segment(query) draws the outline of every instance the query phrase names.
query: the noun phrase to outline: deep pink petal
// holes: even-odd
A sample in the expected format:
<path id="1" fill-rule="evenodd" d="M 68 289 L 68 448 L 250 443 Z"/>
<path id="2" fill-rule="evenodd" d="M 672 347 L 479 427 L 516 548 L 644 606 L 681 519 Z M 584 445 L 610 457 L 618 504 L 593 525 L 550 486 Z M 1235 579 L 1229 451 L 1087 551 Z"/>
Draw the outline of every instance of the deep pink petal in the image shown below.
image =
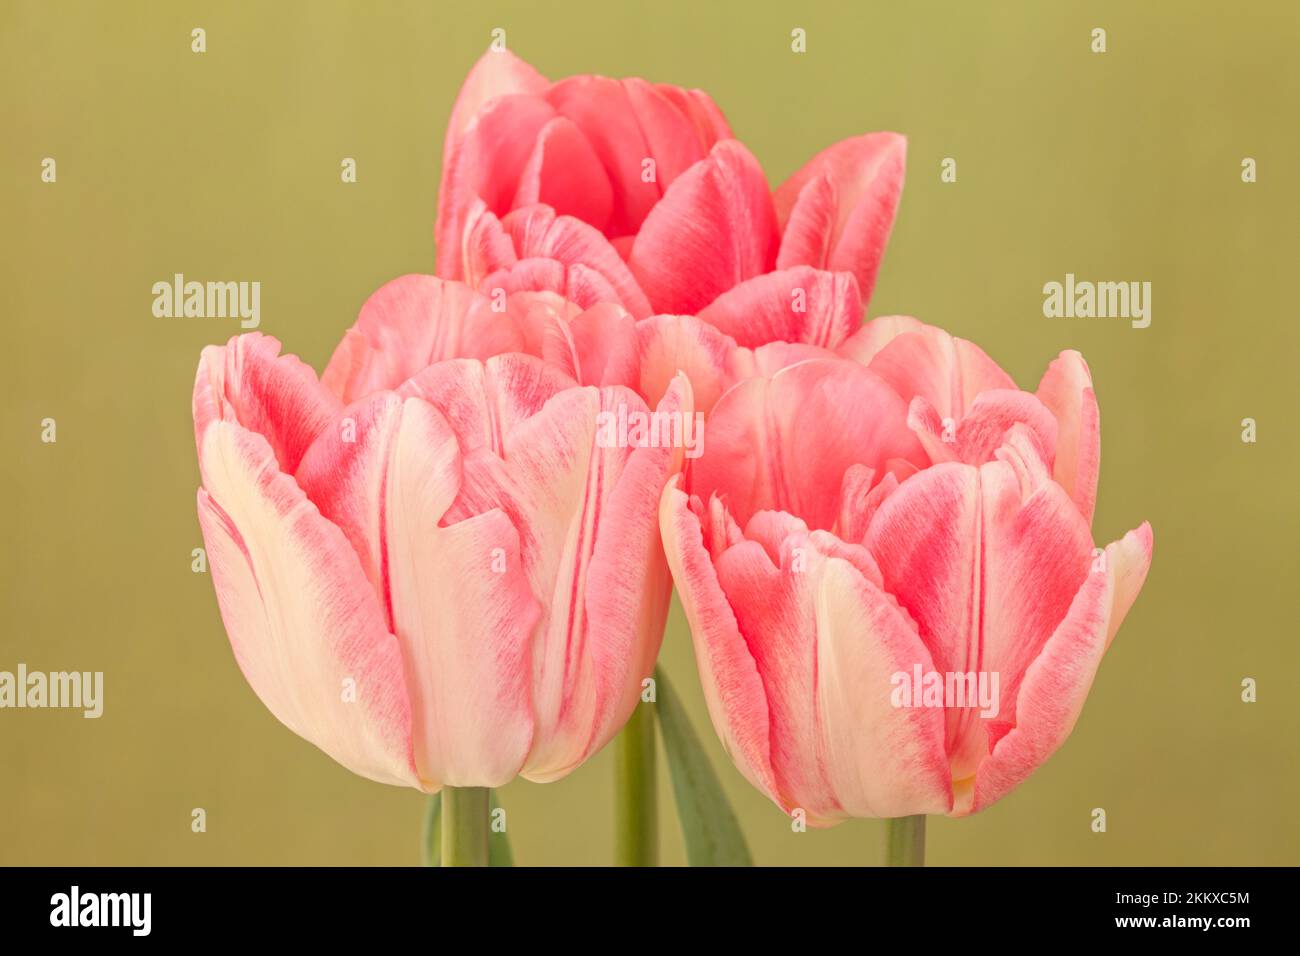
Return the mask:
<path id="1" fill-rule="evenodd" d="M 201 450 L 205 431 L 216 421 L 232 421 L 267 439 L 281 470 L 292 474 L 310 443 L 333 420 L 340 407 L 338 399 L 318 381 L 313 370 L 293 355 L 280 356 L 280 342 L 271 337 L 254 332 L 232 337 L 225 346 L 205 346 L 197 370 L 192 402 L 196 442 Z"/>
<path id="2" fill-rule="evenodd" d="M 681 175 L 668 189 L 660 203 L 650 212 L 635 240 L 628 263 L 656 312 L 694 315 L 734 285 L 771 270 L 775 257 L 776 229 L 771 197 L 760 165 L 738 141 L 730 140 L 717 144 L 706 157 Z"/>
<path id="3" fill-rule="evenodd" d="M 906 138 L 894 133 L 873 133 L 838 142 L 817 155 L 777 190 L 774 197 L 782 234 L 777 268 L 808 265 L 821 269 L 852 272 L 858 280 L 864 304 L 869 301 L 880 262 L 891 231 L 903 184 L 906 156 Z"/>
<path id="4" fill-rule="evenodd" d="M 894 391 L 870 371 L 848 360 L 814 359 L 785 368 L 769 379 L 755 378 L 743 381 L 725 393 L 712 410 L 706 435 L 706 453 L 694 463 L 691 490 L 702 497 L 714 493 L 726 495 L 729 509 L 743 523 L 757 510 L 783 510 L 802 518 L 811 528 L 830 529 L 838 519 L 841 484 L 848 467 L 861 463 L 883 475 L 887 459 L 902 458 L 923 465 L 929 461 L 906 424 L 906 407 Z"/>
<path id="5" fill-rule="evenodd" d="M 500 217 L 508 212 L 518 191 L 520 179 L 527 167 L 542 129 L 556 116 L 555 112 L 543 99 L 530 95 L 512 94 L 493 99 L 475 113 L 460 135 L 453 141 L 444 163 L 438 199 L 438 214 L 435 228 L 437 275 L 449 279 L 463 279 L 462 238 L 468 214 L 475 201 L 481 199 L 489 210 Z"/>
<path id="6" fill-rule="evenodd" d="M 512 205 L 517 208 L 539 203 L 546 204 L 560 214 L 575 217 L 599 231 L 605 229 L 611 214 L 613 202 L 612 191 L 599 158 L 584 134 L 568 119 L 557 115 L 540 130 L 532 153 L 522 171 Z"/>
<path id="7" fill-rule="evenodd" d="M 548 81 L 530 65 L 507 49 L 486 51 L 467 74 L 452 110 L 445 139 L 443 160 L 445 168 L 455 146 L 474 117 L 493 99 L 512 94 L 542 94 L 549 85 Z"/>
<path id="8" fill-rule="evenodd" d="M 523 347 L 522 333 L 507 315 L 492 311 L 489 299 L 460 282 L 445 281 L 432 276 L 411 274 L 390 281 L 374 292 L 363 306 L 357 321 L 340 342 L 321 379 L 345 404 L 377 390 L 392 389 L 433 363 L 452 358 L 484 358 Z"/>
<path id="9" fill-rule="evenodd" d="M 870 359 L 868 367 L 892 386 L 904 400 L 909 401 L 919 395 L 925 398 L 941 417 L 959 420 L 971 406 L 979 392 L 997 388 L 1016 389 L 1014 381 L 976 345 L 954 337 L 938 327 L 922 326 L 917 330 L 896 335 Z"/>
<path id="10" fill-rule="evenodd" d="M 1073 599 L 1067 614 L 1028 669 L 1017 694 L 1015 726 L 1002 737 L 972 779 L 957 787 L 954 814 L 959 815 L 984 809 L 1010 791 L 1054 753 L 1070 734 L 1080 714 L 1101 659 L 1145 581 L 1152 555 L 1153 538 L 1150 526 L 1145 523 L 1105 549 L 1104 560 L 1096 561 Z"/>
<path id="11" fill-rule="evenodd" d="M 976 465 L 989 461 L 1005 443 L 1008 433 L 1017 425 L 1024 426 L 1032 437 L 1036 453 L 1050 473 L 1057 447 L 1057 424 L 1055 418 L 1033 394 L 1015 389 L 999 389 L 982 391 L 959 421 L 941 420 L 925 398 L 917 395 L 909 409 L 909 423 L 935 463 L 954 460 Z"/>
<path id="12" fill-rule="evenodd" d="M 829 273 L 805 265 L 754 277 L 723 293 L 699 313 L 699 317 L 733 338 L 741 346 L 756 348 L 770 342 L 798 342 L 834 350 L 861 325 L 862 305 L 855 280 L 850 273 Z"/>
<path id="13" fill-rule="evenodd" d="M 572 216 L 556 215 L 556 211 L 542 204 L 514 210 L 502 220 L 502 225 L 511 236 L 519 259 L 540 258 L 553 259 L 567 266 L 582 266 L 601 274 L 616 291 L 619 301 L 636 319 L 650 315 L 649 303 L 623 259 L 598 230 Z"/>
<path id="14" fill-rule="evenodd" d="M 976 467 L 959 463 L 938 464 L 911 477 L 886 499 L 869 527 L 866 541 L 881 570 L 885 586 L 913 616 L 940 672 L 999 672 L 999 714 L 981 717 L 976 708 L 949 709 L 947 741 L 955 779 L 965 779 L 987 754 L 1001 728 L 1014 720 L 1014 697 L 1026 669 L 1064 617 L 1088 567 L 1092 548 L 1088 529 L 1071 502 L 1042 467 L 1034 469 L 1034 454 L 1022 444 L 1003 449 L 998 460 Z M 1010 460 L 1027 454 L 1030 459 L 1016 463 Z"/>
<path id="15" fill-rule="evenodd" d="M 681 478 L 673 479 L 663 493 L 660 511 L 660 524 L 666 555 L 691 630 L 699 675 L 712 723 L 739 770 L 756 788 L 788 811 L 791 807 L 782 803 L 771 764 L 770 715 L 761 677 L 718 580 L 705 539 L 705 529 L 682 486 Z"/>

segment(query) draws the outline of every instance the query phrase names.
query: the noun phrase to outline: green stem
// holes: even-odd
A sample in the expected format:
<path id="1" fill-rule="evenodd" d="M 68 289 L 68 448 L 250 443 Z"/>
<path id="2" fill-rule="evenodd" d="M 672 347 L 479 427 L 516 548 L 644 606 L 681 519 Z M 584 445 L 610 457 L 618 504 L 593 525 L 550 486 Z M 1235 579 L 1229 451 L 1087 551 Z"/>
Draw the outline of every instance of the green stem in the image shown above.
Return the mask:
<path id="1" fill-rule="evenodd" d="M 654 708 L 640 702 L 617 739 L 616 762 L 616 861 L 619 866 L 657 866 L 658 860 Z"/>
<path id="2" fill-rule="evenodd" d="M 484 787 L 450 788 L 442 790 L 441 833 L 441 861 L 443 866 L 470 867 L 487 867 L 489 859 L 488 847 L 489 825 L 489 789 Z"/>
<path id="3" fill-rule="evenodd" d="M 887 819 L 887 841 L 886 866 L 917 867 L 924 866 L 925 846 L 925 829 L 926 819 L 924 815 Z"/>

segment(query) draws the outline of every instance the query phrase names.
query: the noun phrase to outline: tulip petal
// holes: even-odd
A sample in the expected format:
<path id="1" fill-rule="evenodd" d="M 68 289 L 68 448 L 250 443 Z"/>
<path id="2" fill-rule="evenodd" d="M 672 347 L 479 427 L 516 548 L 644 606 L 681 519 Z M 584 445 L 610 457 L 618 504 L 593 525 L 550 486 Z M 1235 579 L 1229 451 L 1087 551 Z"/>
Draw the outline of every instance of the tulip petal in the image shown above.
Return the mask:
<path id="1" fill-rule="evenodd" d="M 729 383 L 736 346 L 734 340 L 693 316 L 658 315 L 637 323 L 639 366 L 639 392 L 649 402 L 658 402 L 678 372 L 684 372 L 690 381 L 696 410 L 708 414 Z"/>
<path id="2" fill-rule="evenodd" d="M 571 216 L 557 215 L 549 206 L 535 205 L 514 210 L 502 220 L 502 225 L 511 236 L 520 259 L 539 258 L 553 259 L 567 266 L 581 266 L 599 273 L 616 291 L 620 303 L 638 319 L 650 315 L 650 305 L 627 265 L 602 234 L 591 226 Z"/>
<path id="3" fill-rule="evenodd" d="M 492 311 L 489 299 L 464 284 L 412 273 L 390 281 L 374 292 L 361 309 L 357 322 L 345 335 L 326 368 L 321 381 L 346 404 L 374 391 L 393 389 L 428 366 L 451 358 L 484 358 L 523 347 L 523 335 L 506 315 Z"/>
<path id="4" fill-rule="evenodd" d="M 492 511 L 458 523 L 443 522 L 461 484 L 461 455 L 455 432 L 442 415 L 422 399 L 384 391 L 345 409 L 344 419 L 354 421 L 354 431 L 327 430 L 304 458 L 298 480 L 322 511 L 348 535 L 379 595 L 387 595 L 389 620 L 401 646 L 411 690 L 415 760 L 422 779 L 429 785 L 500 786 L 516 776 L 531 743 L 530 674 L 531 631 L 541 612 L 522 572 L 517 531 L 502 511 Z"/>
<path id="5" fill-rule="evenodd" d="M 998 673 L 999 686 L 998 713 L 981 715 L 976 707 L 947 709 L 947 743 L 955 779 L 965 779 L 987 754 L 999 727 L 1014 719 L 1014 698 L 1026 669 L 1064 617 L 1088 567 L 1092 547 L 1087 527 L 1066 495 L 1041 466 L 1035 470 L 1032 459 L 1017 466 L 1007 459 L 1033 454 L 1027 434 L 1020 431 L 1021 443 L 1001 450 L 998 460 L 976 467 L 958 463 L 937 464 L 911 477 L 884 501 L 867 532 L 867 544 L 880 568 L 885 586 L 916 621 L 937 670 L 946 673 Z"/>
<path id="6" fill-rule="evenodd" d="M 1098 404 L 1087 364 L 1077 351 L 1067 350 L 1051 363 L 1038 388 L 1037 396 L 1056 418 L 1058 429 L 1054 474 L 1056 479 L 1074 499 L 1086 521 L 1091 522 L 1095 506 L 1100 462 L 1100 429 Z"/>
<path id="7" fill-rule="evenodd" d="M 610 217 L 613 203 L 611 187 L 598 157 L 587 139 L 575 124 L 561 116 L 557 116 L 540 129 L 532 154 L 522 170 L 512 205 L 516 208 L 542 203 L 561 214 L 574 217 L 598 231 L 605 229 Z"/>
<path id="8" fill-rule="evenodd" d="M 550 399 L 575 384 L 571 378 L 538 358 L 523 354 L 513 353 L 493 357 L 485 362 L 461 360 L 438 363 L 406 382 L 397 392 L 403 397 L 419 397 L 436 407 L 455 431 L 463 454 L 484 448 L 500 454 L 505 446 L 505 436 L 541 410 Z"/>
<path id="9" fill-rule="evenodd" d="M 697 91 L 684 91 L 634 78 L 621 81 L 598 76 L 580 75 L 559 80 L 545 95 L 553 107 L 582 130 L 603 165 L 612 189 L 612 210 L 605 232 L 612 237 L 635 235 L 656 203 L 680 173 L 702 158 L 723 134 L 729 134 L 720 112 L 707 96 Z M 652 161 L 652 175 L 647 175 L 647 160 Z"/>
<path id="10" fill-rule="evenodd" d="M 1032 437 L 1036 453 L 1048 470 L 1052 468 L 1057 442 L 1057 424 L 1055 418 L 1033 394 L 1015 389 L 990 389 L 977 395 L 966 414 L 958 422 L 942 421 L 925 398 L 918 395 L 909 408 L 909 424 L 935 463 L 955 460 L 977 465 L 993 459 L 995 454 L 1005 443 L 1008 432 L 1017 425 L 1023 426 Z"/>
<path id="11" fill-rule="evenodd" d="M 868 367 L 892 386 L 904 400 L 909 402 L 918 395 L 923 396 L 942 418 L 960 420 L 981 392 L 991 389 L 1017 389 L 1014 381 L 975 344 L 955 337 L 935 326 L 923 326 L 918 330 L 895 335 L 870 361 Z"/>
<path id="12" fill-rule="evenodd" d="M 914 317 L 902 315 L 878 317 L 865 323 L 837 348 L 837 352 L 840 356 L 867 365 L 887 345 L 901 334 L 923 330 L 926 326 Z"/>
<path id="13" fill-rule="evenodd" d="M 824 561 L 813 595 L 815 607 L 816 683 L 815 696 L 824 767 L 842 812 L 853 817 L 889 817 L 948 812 L 952 804 L 950 771 L 945 746 L 945 719 L 942 709 L 894 706 L 892 691 L 894 674 L 911 674 L 915 663 L 928 671 L 933 664 L 914 624 L 895 602 L 848 561 L 832 558 Z"/>
<path id="14" fill-rule="evenodd" d="M 556 116 L 555 111 L 540 97 L 514 94 L 493 98 L 475 113 L 458 137 L 453 140 L 443 166 L 435 230 L 437 275 L 447 279 L 463 279 L 462 238 L 468 214 L 475 201 L 481 199 L 489 210 L 500 217 L 508 212 L 542 129 Z"/>
<path id="15" fill-rule="evenodd" d="M 974 779 L 957 784 L 954 815 L 976 812 L 1001 798 L 1053 754 L 1073 730 L 1103 655 L 1145 581 L 1152 555 L 1153 535 L 1146 522 L 1106 548 L 1104 561 L 1096 562 L 1074 597 L 1066 616 L 1028 668 L 1018 693 L 1015 726 L 998 740 L 991 755 L 979 767 Z"/>
<path id="16" fill-rule="evenodd" d="M 586 750 L 591 754 L 603 747 L 626 721 L 639 701 L 642 680 L 651 677 L 662 639 L 672 585 L 660 537 L 658 515 L 661 494 L 670 478 L 681 471 L 684 450 L 681 442 L 652 442 L 630 450 L 599 516 L 585 590 L 589 648 L 595 672 L 599 678 L 593 736 Z M 678 375 L 654 411 L 665 421 L 694 422 L 690 385 L 685 376 Z M 639 397 L 625 388 L 603 388 L 602 411 L 615 414 L 621 403 L 631 412 L 649 410 Z M 617 450 L 597 449 L 607 461 L 620 455 Z"/>
<path id="17" fill-rule="evenodd" d="M 802 264 L 821 269 L 852 272 L 857 278 L 864 304 L 870 300 L 878 268 L 890 235 L 903 184 L 906 158 L 906 138 L 894 133 L 873 133 L 838 142 L 819 153 L 777 190 L 774 199 L 782 234 L 777 263 L 779 270 Z"/>
<path id="18" fill-rule="evenodd" d="M 320 514 L 291 477 L 281 471 L 269 442 L 231 421 L 213 421 L 205 431 L 199 453 L 204 487 L 198 491 L 198 514 L 222 617 L 240 668 L 257 695 L 279 720 L 354 772 L 385 783 L 420 786 L 412 756 L 409 697 L 398 642 L 388 630 L 381 608 L 344 533 Z"/>
<path id="19" fill-rule="evenodd" d="M 502 96 L 517 94 L 541 95 L 549 85 L 548 81 L 529 64 L 507 49 L 491 49 L 482 54 L 466 76 L 452 110 L 445 139 L 443 161 L 446 166 L 456 144 L 476 115 L 491 101 Z"/>
<path id="20" fill-rule="evenodd" d="M 232 337 L 225 346 L 205 346 L 197 371 L 192 403 L 197 446 L 201 449 L 205 432 L 216 421 L 235 422 L 268 440 L 281 470 L 291 474 L 316 436 L 335 418 L 341 404 L 317 379 L 313 370 L 294 356 L 279 356 L 281 345 L 277 339 L 254 332 Z"/>
<path id="21" fill-rule="evenodd" d="M 700 519 L 698 498 L 694 503 L 682 489 L 681 477 L 674 477 L 664 491 L 660 507 L 660 524 L 666 555 L 691 630 L 700 679 L 711 720 L 729 755 L 749 782 L 785 810 L 771 765 L 770 713 L 762 681 L 756 665 L 720 585 L 705 539 L 705 528 Z"/>
<path id="22" fill-rule="evenodd" d="M 782 510 L 802 518 L 811 528 L 830 529 L 838 519 L 841 486 L 846 470 L 859 463 L 883 475 L 888 458 L 902 458 L 923 466 L 929 460 L 906 424 L 906 409 L 898 395 L 872 372 L 844 359 L 814 359 L 785 368 L 769 379 L 755 378 L 742 381 L 724 394 L 711 411 L 706 438 L 709 451 L 693 464 L 692 490 L 699 495 L 726 494 L 729 510 L 743 523 L 758 510 Z"/>
<path id="23" fill-rule="evenodd" d="M 761 167 L 741 143 L 731 139 L 715 145 L 708 156 L 681 175 L 667 190 L 663 198 L 648 215 L 635 240 L 628 263 L 656 312 L 694 315 L 731 287 L 771 270 L 775 258 L 776 228 L 772 202 Z"/>
<path id="24" fill-rule="evenodd" d="M 581 264 L 566 265 L 552 258 L 526 258 L 508 268 L 498 270 L 485 278 L 478 287 L 485 293 L 492 296 L 505 295 L 508 300 L 519 293 L 550 292 L 573 304 L 580 310 L 611 302 L 626 305 L 614 287 L 600 272 Z"/>
<path id="25" fill-rule="evenodd" d="M 798 342 L 835 350 L 862 322 L 862 305 L 855 280 L 850 273 L 831 273 L 803 266 L 754 277 L 723 293 L 699 313 L 699 317 L 733 338 L 741 346 L 756 348 L 770 342 Z"/>

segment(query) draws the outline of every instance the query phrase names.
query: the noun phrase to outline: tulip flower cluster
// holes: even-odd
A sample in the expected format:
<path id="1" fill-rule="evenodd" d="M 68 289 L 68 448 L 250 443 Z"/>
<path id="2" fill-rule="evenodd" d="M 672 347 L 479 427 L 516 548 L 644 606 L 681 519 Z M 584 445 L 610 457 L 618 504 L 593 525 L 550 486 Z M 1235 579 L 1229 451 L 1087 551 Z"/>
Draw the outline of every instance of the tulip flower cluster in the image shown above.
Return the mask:
<path id="1" fill-rule="evenodd" d="M 402 275 L 372 294 L 319 377 L 271 338 L 252 332 L 203 350 L 192 402 L 201 476 L 197 506 L 222 616 L 238 663 L 256 694 L 283 723 L 359 775 L 428 791 L 562 778 L 607 743 L 628 720 L 655 665 L 674 581 L 691 627 L 700 679 L 714 727 L 740 772 L 783 810 L 824 826 L 846 818 L 978 812 L 1022 782 L 1071 733 L 1103 654 L 1144 582 L 1153 547 L 1147 524 L 1098 549 L 1090 531 L 1100 464 L 1100 414 L 1088 367 L 1077 352 L 1063 352 L 1028 393 L 976 346 L 909 317 L 863 319 L 902 191 L 906 140 L 893 133 L 869 133 L 825 148 L 775 191 L 707 94 L 672 86 L 581 75 L 551 83 L 508 51 L 486 53 L 466 79 L 447 128 L 436 224 L 436 275 Z M 898 675 L 996 675 L 997 701 L 898 699 Z M 702 444 L 686 456 L 678 443 L 602 437 L 601 420 L 690 418 L 707 415 Z"/>

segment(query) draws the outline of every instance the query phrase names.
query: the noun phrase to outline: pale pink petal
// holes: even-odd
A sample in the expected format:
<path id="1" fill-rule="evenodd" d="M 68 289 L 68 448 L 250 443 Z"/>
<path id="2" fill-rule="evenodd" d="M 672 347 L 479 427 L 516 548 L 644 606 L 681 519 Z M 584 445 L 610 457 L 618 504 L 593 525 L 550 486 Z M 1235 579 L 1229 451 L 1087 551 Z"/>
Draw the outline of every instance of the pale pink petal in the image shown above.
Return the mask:
<path id="1" fill-rule="evenodd" d="M 706 453 L 693 464 L 692 491 L 702 496 L 714 493 L 726 495 L 729 509 L 743 522 L 760 509 L 787 511 L 803 519 L 811 528 L 830 529 L 838 519 L 841 483 L 851 465 L 861 464 L 883 473 L 886 460 L 899 457 L 923 465 L 929 461 L 906 424 L 906 407 L 896 393 L 869 370 L 843 359 L 814 359 L 785 368 L 770 379 L 753 378 L 741 382 L 725 393 L 712 410 L 706 434 Z"/>
<path id="2" fill-rule="evenodd" d="M 879 317 L 865 323 L 837 348 L 837 354 L 867 366 L 879 352 L 896 337 L 907 332 L 919 331 L 925 328 L 924 324 L 910 316 L 897 315 Z"/>
<path id="3" fill-rule="evenodd" d="M 850 273 L 832 273 L 801 266 L 751 278 L 723 293 L 699 313 L 699 317 L 733 338 L 742 346 L 756 348 L 770 342 L 804 343 L 835 350 L 862 322 L 862 305 L 855 280 Z"/>
<path id="4" fill-rule="evenodd" d="M 283 473 L 267 440 L 231 421 L 213 421 L 205 431 L 199 453 L 204 485 L 198 493 L 198 513 L 221 614 L 239 666 L 256 694 L 278 719 L 352 771 L 382 782 L 434 789 L 418 779 L 412 753 L 410 705 L 399 645 L 385 624 L 382 608 L 349 542 L 337 527 L 321 516 L 291 477 Z"/>
<path id="5" fill-rule="evenodd" d="M 806 264 L 821 269 L 852 272 L 858 280 L 864 304 L 869 301 L 880 262 L 890 234 L 903 184 L 906 158 L 906 138 L 893 133 L 873 133 L 842 141 L 820 152 L 775 192 L 774 199 L 782 234 L 777 269 Z"/>
<path id="6" fill-rule="evenodd" d="M 322 382 L 345 403 L 378 390 L 392 389 L 433 363 L 452 358 L 484 358 L 498 353 L 519 349 L 523 343 L 520 331 L 507 315 L 493 311 L 489 299 L 463 284 L 426 275 L 411 274 L 390 281 L 374 292 L 363 306 L 356 323 L 345 335 L 322 375 Z"/>
<path id="7" fill-rule="evenodd" d="M 741 143 L 730 139 L 715 145 L 707 157 L 694 165 L 670 185 L 661 202 L 650 212 L 637 236 L 628 263 L 656 312 L 694 315 L 727 290 L 749 278 L 770 271 L 775 259 L 776 228 L 772 202 L 761 167 Z"/>
<path id="8" fill-rule="evenodd" d="M 196 442 L 201 450 L 205 431 L 215 421 L 234 422 L 267 439 L 281 470 L 292 474 L 312 440 L 333 420 L 341 405 L 335 396 L 317 380 L 314 370 L 292 355 L 280 356 L 279 340 L 254 332 L 232 337 L 225 346 L 207 346 L 203 350 L 196 375 L 192 403 Z"/>
<path id="9" fill-rule="evenodd" d="M 782 803 L 771 764 L 770 715 L 761 677 L 732 610 L 720 588 L 699 514 L 700 504 L 681 490 L 682 482 L 678 476 L 665 488 L 660 509 L 660 524 L 666 555 L 691 630 L 699 675 L 711 720 L 724 746 L 740 771 L 757 789 L 788 811 L 790 806 Z"/>
<path id="10" fill-rule="evenodd" d="M 918 330 L 895 335 L 870 361 L 868 367 L 887 382 L 908 402 L 917 395 L 923 396 L 942 418 L 960 419 L 971 406 L 979 392 L 997 388 L 1016 389 L 1014 381 L 976 345 L 952 336 L 938 327 L 923 326 Z"/>
<path id="11" fill-rule="evenodd" d="M 1052 362 L 1039 384 L 1037 396 L 1055 417 L 1059 427 L 1055 461 L 1055 477 L 1077 504 L 1086 521 L 1091 522 L 1095 505 L 1100 461 L 1100 436 L 1099 409 L 1089 369 L 1080 353 L 1068 349 Z"/>
<path id="12" fill-rule="evenodd" d="M 995 802 L 1026 778 L 1055 752 L 1073 730 L 1103 655 L 1145 581 L 1152 555 L 1153 538 L 1150 526 L 1145 523 L 1105 549 L 1103 559 L 1096 559 L 1069 607 L 1069 611 L 1029 667 L 1020 686 L 1015 708 L 1016 725 L 997 741 L 992 753 L 979 767 L 973 778 L 961 782 L 956 786 L 955 816 L 975 812 Z"/>
<path id="13" fill-rule="evenodd" d="M 462 245 L 462 276 L 466 285 L 477 288 L 487 276 L 499 270 L 511 268 L 519 261 L 512 238 L 505 230 L 499 218 L 489 210 L 481 199 L 475 199 L 467 211 L 461 239 Z"/>
<path id="14" fill-rule="evenodd" d="M 522 570 L 517 531 L 502 511 L 487 512 L 458 523 L 443 521 L 461 486 L 461 457 L 456 434 L 443 416 L 423 400 L 379 392 L 344 411 L 356 430 L 328 429 L 304 458 L 298 481 L 327 516 L 345 531 L 380 593 L 387 597 L 389 620 L 401 646 L 411 691 L 415 760 L 422 779 L 429 785 L 499 786 L 516 777 L 531 743 L 530 664 L 532 629 L 541 613 Z"/>
<path id="15" fill-rule="evenodd" d="M 732 364 L 736 351 L 735 341 L 709 325 L 692 316 L 657 315 L 637 323 L 640 377 L 639 393 L 649 402 L 658 402 L 678 372 L 685 373 L 691 383 L 695 409 L 707 415 L 730 381 Z"/>
<path id="16" fill-rule="evenodd" d="M 917 663 L 926 671 L 932 668 L 931 656 L 917 634 L 916 626 L 892 599 L 848 561 L 832 558 L 823 562 L 813 592 L 816 667 L 815 690 L 821 758 L 836 799 L 845 814 L 854 817 L 888 817 L 947 812 L 952 804 L 951 779 L 945 746 L 945 721 L 942 709 L 893 706 L 891 678 L 899 672 L 910 674 Z"/>

